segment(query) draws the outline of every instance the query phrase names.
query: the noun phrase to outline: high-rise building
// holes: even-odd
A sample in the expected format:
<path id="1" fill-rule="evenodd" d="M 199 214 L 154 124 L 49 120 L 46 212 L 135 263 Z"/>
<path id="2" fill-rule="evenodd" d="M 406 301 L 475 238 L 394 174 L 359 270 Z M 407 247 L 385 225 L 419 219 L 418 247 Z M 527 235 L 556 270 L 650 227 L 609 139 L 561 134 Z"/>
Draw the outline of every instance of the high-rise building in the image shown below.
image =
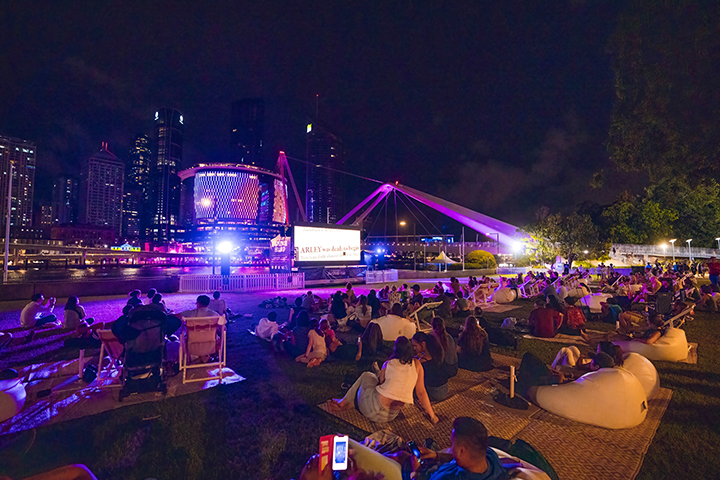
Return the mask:
<path id="1" fill-rule="evenodd" d="M 156 243 L 167 243 L 175 240 L 180 220 L 181 183 L 177 173 L 181 166 L 182 158 L 184 119 L 182 113 L 177 110 L 169 108 L 162 108 L 155 112 L 155 125 L 152 169 L 150 173 L 151 189 L 151 205 L 153 209 L 150 224 L 146 228 L 146 239 Z"/>
<path id="2" fill-rule="evenodd" d="M 344 214 L 344 191 L 342 174 L 337 171 L 344 169 L 344 160 L 342 142 L 340 138 L 325 127 L 315 122 L 307 124 L 307 147 L 306 210 L 308 221 L 322 223 L 336 223 Z"/>
<path id="3" fill-rule="evenodd" d="M 53 186 L 52 205 L 53 223 L 58 224 L 66 224 L 78 222 L 78 198 L 79 194 L 78 181 L 75 177 L 63 175 L 55 179 Z"/>
<path id="4" fill-rule="evenodd" d="M 52 204 L 43 201 L 40 205 L 39 217 L 37 222 L 35 226 L 42 228 L 52 226 L 54 219 Z"/>
<path id="5" fill-rule="evenodd" d="M 11 197 L 11 213 L 10 218 L 11 228 L 16 229 L 20 227 L 31 227 L 33 222 L 33 203 L 36 160 L 36 147 L 34 143 L 25 140 L 4 136 L 0 136 L 0 189 L 0 214 L 0 223 L 4 228 L 7 215 L 7 197 L 10 168 L 11 163 L 14 168 L 13 173 Z"/>
<path id="6" fill-rule="evenodd" d="M 83 165 L 81 171 L 79 204 L 80 208 L 80 223 L 90 225 L 111 227 L 118 237 L 121 233 L 123 202 L 124 174 L 124 164 L 115 155 L 108 151 L 107 143 L 103 142 L 101 150 L 89 158 Z"/>
<path id="7" fill-rule="evenodd" d="M 151 191 L 150 174 L 153 160 L 150 145 L 150 138 L 146 135 L 137 135 L 130 151 L 130 161 L 125 184 L 123 203 L 123 235 L 128 238 L 138 238 L 145 235 L 147 225 L 152 225 L 152 216 L 154 212 L 151 202 Z"/>
<path id="8" fill-rule="evenodd" d="M 248 165 L 263 166 L 262 153 L 264 130 L 264 116 L 265 106 L 263 98 L 247 98 L 232 103 L 231 110 L 231 139 L 232 161 Z"/>

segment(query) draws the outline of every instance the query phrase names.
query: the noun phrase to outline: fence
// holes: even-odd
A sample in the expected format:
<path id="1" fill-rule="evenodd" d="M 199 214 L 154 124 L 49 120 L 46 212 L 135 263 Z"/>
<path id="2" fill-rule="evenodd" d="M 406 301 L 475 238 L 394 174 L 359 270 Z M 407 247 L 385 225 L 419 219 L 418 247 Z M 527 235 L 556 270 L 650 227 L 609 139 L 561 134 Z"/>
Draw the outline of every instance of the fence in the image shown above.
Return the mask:
<path id="1" fill-rule="evenodd" d="M 201 292 L 205 293 L 215 291 L 244 292 L 268 290 L 302 289 L 305 285 L 304 273 L 288 273 L 286 274 L 256 274 L 223 276 L 219 275 L 181 275 L 179 291 L 184 293 Z"/>
<path id="2" fill-rule="evenodd" d="M 671 258 L 674 256 L 678 258 L 688 258 L 691 256 L 694 258 L 708 258 L 712 256 L 720 256 L 720 250 L 708 248 L 692 247 L 677 245 L 673 248 L 672 245 L 666 244 L 664 249 L 661 245 L 644 245 L 622 244 L 613 244 L 611 252 L 613 256 L 620 255 L 629 255 L 662 257 Z"/>
<path id="3" fill-rule="evenodd" d="M 398 282 L 398 270 L 390 269 L 392 270 L 380 270 L 366 271 L 365 276 L 365 284 L 384 283 Z"/>
<path id="4" fill-rule="evenodd" d="M 516 275 L 519 273 L 525 274 L 530 269 L 526 267 L 498 267 L 497 272 L 497 274 L 501 275 L 505 274 L 506 275 Z"/>

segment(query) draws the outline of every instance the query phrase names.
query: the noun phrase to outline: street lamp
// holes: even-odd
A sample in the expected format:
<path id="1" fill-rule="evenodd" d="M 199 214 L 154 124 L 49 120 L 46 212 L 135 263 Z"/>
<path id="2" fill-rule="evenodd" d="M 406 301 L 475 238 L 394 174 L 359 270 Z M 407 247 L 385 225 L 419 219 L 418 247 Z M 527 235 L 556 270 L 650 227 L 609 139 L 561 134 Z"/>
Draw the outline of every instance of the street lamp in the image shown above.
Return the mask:
<path id="1" fill-rule="evenodd" d="M 720 251 L 720 237 L 718 237 L 714 239 L 718 242 L 718 248 Z"/>
<path id="2" fill-rule="evenodd" d="M 416 239 L 415 226 L 415 222 L 413 222 L 413 269 L 415 272 L 416 268 Z M 399 224 L 401 226 L 406 226 L 408 222 L 404 221 L 400 221 Z"/>
<path id="3" fill-rule="evenodd" d="M 208 208 L 212 205 L 213 207 L 213 232 L 212 230 L 213 238 L 212 261 L 212 274 L 215 275 L 216 252 L 217 220 L 217 197 L 208 198 L 210 197 L 203 197 L 200 202 L 203 207 Z"/>
<path id="4" fill-rule="evenodd" d="M 691 244 L 692 239 L 687 239 L 686 242 L 688 243 L 689 255 L 689 260 L 691 264 L 693 260 L 693 258 L 692 260 Z"/>
<path id="5" fill-rule="evenodd" d="M 672 244 L 672 251 L 673 259 L 673 263 L 675 263 L 675 256 L 674 243 L 678 240 L 676 239 L 672 239 L 668 241 Z"/>
<path id="6" fill-rule="evenodd" d="M 666 257 L 666 251 L 667 245 L 665 244 L 660 245 L 661 249 L 662 247 L 663 252 L 663 256 Z"/>

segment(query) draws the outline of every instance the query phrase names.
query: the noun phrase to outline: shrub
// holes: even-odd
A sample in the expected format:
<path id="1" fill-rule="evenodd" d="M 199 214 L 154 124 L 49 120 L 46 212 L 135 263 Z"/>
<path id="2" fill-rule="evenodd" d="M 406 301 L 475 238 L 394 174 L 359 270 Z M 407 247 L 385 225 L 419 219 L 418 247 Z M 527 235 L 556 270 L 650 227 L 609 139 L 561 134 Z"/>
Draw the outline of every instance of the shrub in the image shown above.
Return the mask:
<path id="1" fill-rule="evenodd" d="M 469 253 L 466 257 L 466 262 L 479 265 L 479 268 L 489 268 L 493 269 L 498 267 L 494 256 L 490 253 L 486 251 L 482 250 L 476 250 Z"/>

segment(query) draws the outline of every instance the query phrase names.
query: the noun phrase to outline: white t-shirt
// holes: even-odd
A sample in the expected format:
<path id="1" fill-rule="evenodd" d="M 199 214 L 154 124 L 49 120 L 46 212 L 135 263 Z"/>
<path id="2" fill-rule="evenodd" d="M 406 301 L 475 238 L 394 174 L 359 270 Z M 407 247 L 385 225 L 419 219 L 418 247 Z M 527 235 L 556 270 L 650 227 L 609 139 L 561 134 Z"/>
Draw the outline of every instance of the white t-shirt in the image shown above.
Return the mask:
<path id="1" fill-rule="evenodd" d="M 320 354 L 327 354 L 327 349 L 325 341 L 325 337 L 321 337 L 315 330 L 310 330 L 309 334 L 308 332 L 309 344 L 312 346 L 311 351 Z"/>
<path id="2" fill-rule="evenodd" d="M 38 302 L 33 301 L 26 305 L 21 312 L 20 318 L 22 327 L 34 327 L 36 324 L 38 319 L 51 314 L 54 308 L 54 305 L 50 307 L 44 306 Z"/>
<path id="3" fill-rule="evenodd" d="M 257 326 L 255 331 L 258 337 L 262 338 L 269 341 L 278 333 L 279 327 L 277 323 L 269 320 L 268 318 L 262 318 L 259 322 Z"/>
<path id="4" fill-rule="evenodd" d="M 208 308 L 222 315 L 226 312 L 227 308 L 225 300 L 221 298 L 216 300 L 214 298 L 210 300 L 210 302 Z"/>
<path id="5" fill-rule="evenodd" d="M 415 323 L 411 320 L 390 314 L 372 321 L 381 327 L 384 341 L 390 341 L 394 342 L 399 336 L 404 336 L 409 339 L 416 333 L 417 329 Z"/>

